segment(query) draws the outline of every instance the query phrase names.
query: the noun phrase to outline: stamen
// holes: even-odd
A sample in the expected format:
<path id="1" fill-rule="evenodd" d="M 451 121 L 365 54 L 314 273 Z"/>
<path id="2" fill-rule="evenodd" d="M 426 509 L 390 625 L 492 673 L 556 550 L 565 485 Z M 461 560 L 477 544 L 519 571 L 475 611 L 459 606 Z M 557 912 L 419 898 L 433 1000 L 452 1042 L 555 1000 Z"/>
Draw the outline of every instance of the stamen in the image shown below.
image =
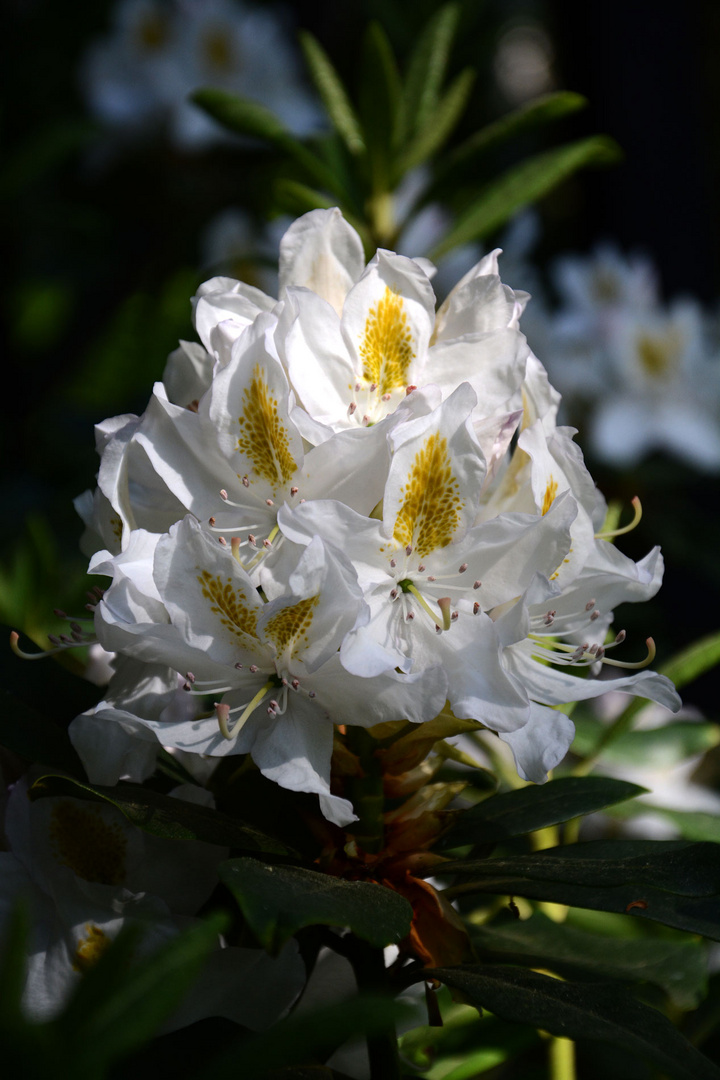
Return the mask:
<path id="1" fill-rule="evenodd" d="M 38 660 L 70 648 L 97 643 L 97 639 L 92 635 L 88 634 L 87 636 L 80 632 L 74 632 L 73 638 L 63 635 L 48 635 L 48 638 L 55 647 L 37 652 L 29 653 L 19 647 L 19 633 L 11 630 L 10 637 L 10 648 L 19 657 L 26 660 Z"/>
<path id="2" fill-rule="evenodd" d="M 291 497 L 293 497 L 298 494 L 299 488 L 296 486 L 292 486 L 290 489 L 290 493 Z"/>
<path id="3" fill-rule="evenodd" d="M 407 385 L 405 391 L 407 396 L 417 389 L 417 385 Z"/>
<path id="4" fill-rule="evenodd" d="M 458 573 L 465 573 L 468 568 L 468 563 L 466 562 L 462 564 L 461 564 L 459 568 L 458 569 Z"/>
<path id="5" fill-rule="evenodd" d="M 348 407 L 347 414 L 348 412 L 348 416 L 352 416 L 355 412 L 357 408 L 357 402 L 352 401 Z"/>
<path id="6" fill-rule="evenodd" d="M 219 728 L 225 740 L 231 741 L 236 737 L 252 713 L 260 704 L 266 695 L 275 685 L 274 680 L 269 679 L 244 708 L 239 718 L 231 729 L 228 725 L 231 711 L 229 705 L 216 703 L 215 707 Z"/>
<path id="7" fill-rule="evenodd" d="M 381 396 L 381 400 L 385 402 L 389 401 L 391 399 L 391 395 L 390 393 L 386 393 Z"/>
<path id="8" fill-rule="evenodd" d="M 473 614 L 475 615 L 479 614 L 481 606 L 479 602 L 474 602 L 473 607 Z"/>
<path id="9" fill-rule="evenodd" d="M 642 515 L 642 506 L 639 498 L 636 495 L 631 501 L 634 511 L 634 515 L 632 521 L 626 526 L 605 532 L 595 533 L 595 539 L 612 539 L 630 532 L 637 526 L 641 519 Z"/>
<path id="10" fill-rule="evenodd" d="M 481 587 L 481 583 L 482 584 L 480 580 L 476 580 L 473 585 L 473 589 L 477 590 L 477 589 Z"/>
<path id="11" fill-rule="evenodd" d="M 424 573 L 426 568 L 425 565 L 421 563 L 421 564 L 418 565 L 418 572 L 420 573 Z"/>
<path id="12" fill-rule="evenodd" d="M 218 536 L 218 542 L 223 546 L 227 546 L 227 541 L 225 537 L 224 536 L 220 536 L 219 538 Z"/>
<path id="13" fill-rule="evenodd" d="M 246 474 L 241 477 L 241 482 L 245 488 L 249 488 L 249 478 L 247 474 Z"/>
<path id="14" fill-rule="evenodd" d="M 446 630 L 450 629 L 452 615 L 450 611 L 451 603 L 451 597 L 443 597 L 438 599 L 438 605 L 442 613 L 443 621 L 443 629 Z"/>
<path id="15" fill-rule="evenodd" d="M 226 490 L 225 489 L 221 489 L 219 493 L 220 496 L 223 501 L 227 501 L 228 499 L 228 494 Z"/>
<path id="16" fill-rule="evenodd" d="M 212 528 L 215 526 L 216 522 L 216 518 L 212 515 L 208 520 L 208 525 Z"/>

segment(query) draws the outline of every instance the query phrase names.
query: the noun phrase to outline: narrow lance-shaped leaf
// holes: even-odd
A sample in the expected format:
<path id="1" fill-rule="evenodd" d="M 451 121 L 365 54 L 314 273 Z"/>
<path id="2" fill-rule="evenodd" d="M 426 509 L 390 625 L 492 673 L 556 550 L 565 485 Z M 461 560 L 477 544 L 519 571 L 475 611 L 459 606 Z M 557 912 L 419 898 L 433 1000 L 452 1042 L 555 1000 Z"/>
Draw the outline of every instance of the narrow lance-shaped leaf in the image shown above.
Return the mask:
<path id="1" fill-rule="evenodd" d="M 425 127 L 429 116 L 436 108 L 460 14 L 459 5 L 450 3 L 440 8 L 426 26 L 419 38 L 411 55 L 404 87 L 404 116 L 406 133 L 411 135 Z"/>
<path id="2" fill-rule="evenodd" d="M 707 842 L 689 843 L 682 841 L 593 841 L 548 849 L 528 856 L 477 860 L 455 860 L 434 868 L 434 873 L 470 875 L 473 881 L 454 885 L 445 894 L 488 893 L 499 895 L 516 895 L 578 907 L 626 914 L 633 917 L 650 919 L 683 930 L 720 940 L 720 845 Z"/>
<path id="3" fill-rule="evenodd" d="M 333 172 L 313 153 L 289 133 L 280 119 L 269 109 L 261 104 L 224 91 L 210 88 L 202 88 L 191 94 L 191 100 L 227 129 L 233 132 L 267 141 L 284 151 L 300 165 L 318 182 L 332 191 L 336 191 L 338 186 Z"/>
<path id="4" fill-rule="evenodd" d="M 425 969 L 418 978 L 436 978 L 461 994 L 463 999 L 478 1009 L 486 1009 L 502 1019 L 530 1025 L 558 1036 L 578 1040 L 588 1039 L 608 1042 L 653 1063 L 676 1080 L 720 1080 L 720 1070 L 685 1039 L 664 1015 L 637 1000 L 617 984 L 568 983 L 537 972 L 497 965 L 468 965 L 454 968 Z"/>
<path id="5" fill-rule="evenodd" d="M 115 787 L 83 784 L 64 776 L 48 775 L 37 779 L 28 791 L 31 799 L 58 796 L 67 796 L 111 803 L 134 825 L 151 834 L 172 840 L 196 840 L 242 850 L 281 855 L 289 854 L 289 849 L 279 841 L 253 827 L 211 808 L 168 796 L 141 785 L 124 782 Z"/>
<path id="6" fill-rule="evenodd" d="M 587 106 L 587 99 L 580 94 L 568 91 L 561 91 L 540 97 L 504 116 L 475 133 L 453 150 L 440 165 L 438 172 L 443 175 L 451 172 L 474 157 L 500 144 L 517 135 L 536 129 L 545 124 L 575 112 Z"/>
<path id="7" fill-rule="evenodd" d="M 359 94 L 360 118 L 369 158 L 372 189 L 375 194 L 383 193 L 389 189 L 392 148 L 401 107 L 400 84 L 399 76 L 390 44 L 382 28 L 375 22 L 369 26 L 364 43 L 361 81 Z"/>
<path id="8" fill-rule="evenodd" d="M 459 218 L 455 225 L 430 254 L 431 259 L 436 260 L 457 246 L 480 239 L 509 220 L 517 211 L 542 197 L 580 168 L 590 165 L 606 165 L 618 160 L 619 152 L 616 142 L 605 136 L 595 136 L 537 155 L 508 170 L 485 187 L 476 201 Z"/>
<path id="9" fill-rule="evenodd" d="M 365 146 L 358 118 L 337 72 L 326 53 L 315 37 L 306 31 L 301 31 L 299 37 L 301 46 L 312 77 L 332 124 L 352 155 L 364 154 Z"/>
<path id="10" fill-rule="evenodd" d="M 345 880 L 297 866 L 270 865 L 251 858 L 231 859 L 219 866 L 219 875 L 237 901 L 246 920 L 262 945 L 270 952 L 277 952 L 295 932 L 305 926 L 322 925 L 348 927 L 359 937 L 378 947 L 398 943 L 410 930 L 412 908 L 406 900 L 392 890 L 378 884 Z"/>
<path id="11" fill-rule="evenodd" d="M 417 134 L 399 158 L 396 168 L 396 179 L 399 180 L 404 173 L 420 165 L 440 149 L 454 129 L 465 108 L 475 77 L 474 71 L 468 68 L 459 74 L 442 97 L 421 128 L 418 125 Z"/>
<path id="12" fill-rule="evenodd" d="M 510 837 L 522 835 L 593 812 L 643 793 L 645 789 L 629 782 L 603 777 L 564 777 L 550 782 L 542 787 L 530 786 L 490 797 L 464 812 L 442 840 L 442 846 L 447 848 L 469 843 L 495 843 Z"/>

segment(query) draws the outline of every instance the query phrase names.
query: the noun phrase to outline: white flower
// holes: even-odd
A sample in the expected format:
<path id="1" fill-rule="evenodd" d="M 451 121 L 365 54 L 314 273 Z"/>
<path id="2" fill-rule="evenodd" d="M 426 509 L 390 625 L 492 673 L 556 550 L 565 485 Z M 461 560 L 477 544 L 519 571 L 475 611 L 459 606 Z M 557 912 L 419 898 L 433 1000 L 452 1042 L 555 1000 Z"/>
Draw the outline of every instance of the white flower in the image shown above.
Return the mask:
<path id="1" fill-rule="evenodd" d="M 18 898 L 28 901 L 31 920 L 31 946 L 22 1001 L 24 1012 L 32 1020 L 47 1020 L 57 1015 L 79 982 L 128 922 L 144 928 L 139 947 L 146 955 L 173 937 L 209 896 L 217 881 L 216 864 L 228 855 L 225 848 L 196 841 L 162 840 L 136 828 L 112 805 L 67 797 L 44 797 L 31 802 L 25 780 L 15 785 L 8 798 L 4 830 L 10 850 L 0 853 L 0 931 Z M 294 1000 L 304 983 L 304 968 L 294 941 L 274 961 L 260 950 L 225 948 L 212 953 L 202 977 L 167 1027 L 167 1031 L 209 1016 L 223 1016 L 255 1029 L 269 1025 Z M 206 804 L 212 801 L 208 793 L 194 789 Z M 179 788 L 174 794 L 185 798 L 189 792 Z"/>
<path id="2" fill-rule="evenodd" d="M 241 94 L 268 106 L 295 132 L 302 135 L 319 127 L 319 110 L 300 80 L 296 56 L 289 42 L 289 34 L 277 10 L 248 7 L 236 0 L 169 0 L 122 0 L 116 5 L 112 35 L 91 45 L 81 67 L 81 78 L 90 108 L 103 120 L 120 130 L 149 129 L 165 122 L 174 144 L 185 149 L 201 149 L 227 137 L 218 125 L 187 99 L 194 89 L 210 86 Z"/>
<path id="3" fill-rule="evenodd" d="M 325 815 L 342 824 L 352 819 L 352 807 L 329 788 L 333 726 L 434 718 L 447 699 L 458 716 L 482 721 L 510 744 L 522 775 L 541 782 L 572 742 L 573 724 L 552 706 L 600 693 L 601 680 L 579 678 L 578 668 L 599 668 L 614 604 L 653 596 L 663 571 L 657 551 L 637 564 L 619 554 L 600 530 L 606 509 L 568 429 L 556 427 L 559 398 L 517 326 L 527 297 L 502 285 L 495 251 L 466 273 L 437 310 L 426 264 L 382 250 L 365 266 L 361 240 L 336 209 L 308 213 L 292 225 L 280 244 L 279 301 L 246 284 L 217 277 L 199 288 L 194 321 L 203 345 L 184 343 L 172 356 L 143 416 L 118 418 L 99 427 L 99 493 L 79 504 L 97 548 L 90 569 L 113 578 L 94 616 L 101 644 L 136 663 L 144 686 L 156 685 L 155 694 L 135 693 L 119 672 L 102 704 L 70 729 L 90 775 L 110 773 L 113 753 L 130 775 L 148 775 L 157 744 L 203 755 L 249 753 L 264 774 L 287 788 L 317 793 Z M 636 670 L 613 681 L 613 686 L 676 706 L 679 702 L 667 679 Z M 177 717 L 176 674 L 188 681 L 189 699 L 211 696 L 212 713 Z M 102 752 L 102 724 L 113 730 L 113 752 Z M 606 666 L 638 667 L 606 656 Z"/>

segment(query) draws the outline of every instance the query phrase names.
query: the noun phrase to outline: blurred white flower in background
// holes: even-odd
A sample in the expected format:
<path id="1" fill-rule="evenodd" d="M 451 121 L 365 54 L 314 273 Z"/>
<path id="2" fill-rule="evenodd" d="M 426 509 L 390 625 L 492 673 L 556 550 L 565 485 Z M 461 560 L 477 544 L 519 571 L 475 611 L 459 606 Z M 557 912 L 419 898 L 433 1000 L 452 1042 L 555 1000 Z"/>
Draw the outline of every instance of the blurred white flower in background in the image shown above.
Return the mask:
<path id="1" fill-rule="evenodd" d="M 228 138 L 217 124 L 187 99 L 192 91 L 208 85 L 257 100 L 277 114 L 294 133 L 302 135 L 319 127 L 321 114 L 312 97 L 300 80 L 298 59 L 280 11 L 246 5 L 227 0 L 124 0 L 115 7 L 112 33 L 91 45 L 81 65 L 80 78 L 90 110 L 101 120 L 124 133 L 151 132 L 164 123 L 172 143 L 183 150 L 200 150 Z"/>
<path id="2" fill-rule="evenodd" d="M 711 470 L 720 468 L 720 355 L 713 341 L 709 319 L 695 300 L 688 298 L 662 303 L 655 268 L 649 259 L 637 256 L 625 257 L 614 247 L 606 244 L 587 257 L 572 256 L 559 259 L 554 269 L 554 282 L 560 303 L 554 313 L 535 305 L 535 324 L 522 323 L 531 345 L 545 356 L 551 378 L 563 395 L 566 415 L 574 425 L 586 426 L 588 446 L 598 458 L 618 467 L 631 467 L 656 450 L 679 457 L 696 468 Z"/>

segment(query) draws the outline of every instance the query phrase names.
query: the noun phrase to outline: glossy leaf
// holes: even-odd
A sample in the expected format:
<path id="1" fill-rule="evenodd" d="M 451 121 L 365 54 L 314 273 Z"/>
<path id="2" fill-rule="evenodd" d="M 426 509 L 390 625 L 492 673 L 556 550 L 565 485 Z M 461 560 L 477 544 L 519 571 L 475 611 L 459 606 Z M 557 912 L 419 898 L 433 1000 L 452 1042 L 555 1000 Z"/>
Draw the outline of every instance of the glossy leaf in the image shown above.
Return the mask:
<path id="1" fill-rule="evenodd" d="M 426 127 L 429 118 L 436 108 L 445 74 L 450 51 L 457 27 L 460 11 L 459 4 L 447 4 L 438 10 L 420 35 L 410 58 L 404 89 L 404 114 L 407 130 L 411 134 Z"/>
<path id="2" fill-rule="evenodd" d="M 359 937 L 378 947 L 398 943 L 409 932 L 412 913 L 411 905 L 397 893 L 378 884 L 345 880 L 297 866 L 267 864 L 251 858 L 237 858 L 221 864 L 218 873 L 237 901 L 246 920 L 262 945 L 271 953 L 276 953 L 295 932 L 303 927 L 317 925 L 348 927 Z"/>
<path id="3" fill-rule="evenodd" d="M 530 1025 L 558 1036 L 578 1040 L 588 1039 L 609 1042 L 654 1064 L 676 1080 L 720 1080 L 720 1070 L 685 1039 L 661 1013 L 643 1004 L 617 984 L 570 983 L 535 972 L 512 967 L 487 965 L 467 965 L 462 967 L 427 969 L 421 973 L 421 978 L 433 977 L 439 979 L 479 1010 L 485 1009 L 506 1020 Z"/>
<path id="4" fill-rule="evenodd" d="M 286 855 L 290 850 L 279 841 L 264 834 L 260 831 L 214 809 L 169 796 L 140 785 L 122 782 L 115 787 L 83 784 L 63 776 L 46 775 L 35 781 L 28 792 L 32 799 L 57 796 L 67 796 L 111 803 L 134 825 L 146 832 L 171 840 L 196 840 L 242 850 Z"/>
<path id="5" fill-rule="evenodd" d="M 532 157 L 513 167 L 485 186 L 477 199 L 458 219 L 455 225 L 429 255 L 434 261 L 459 245 L 481 239 L 510 219 L 517 211 L 539 199 L 581 168 L 591 165 L 605 165 L 618 161 L 619 153 L 616 142 L 604 136 L 593 136 Z"/>
<path id="6" fill-rule="evenodd" d="M 664 990 L 678 1007 L 685 1010 L 695 1008 L 707 990 L 707 963 L 704 949 L 696 942 L 681 942 L 653 939 L 631 939 L 593 933 L 567 924 L 556 922 L 537 911 L 527 920 L 472 928 L 471 935 L 474 946 L 492 959 L 532 966 L 550 967 L 562 975 L 569 969 L 581 970 L 597 977 L 607 977 L 630 982 L 650 982 Z"/>
<path id="7" fill-rule="evenodd" d="M 442 841 L 442 846 L 448 848 L 470 843 L 476 844 L 497 843 L 510 837 L 522 835 L 587 814 L 643 793 L 646 789 L 627 782 L 603 777 L 564 777 L 550 782 L 540 787 L 534 785 L 492 796 L 463 813 Z"/>
<path id="8" fill-rule="evenodd" d="M 336 130 L 352 155 L 362 154 L 366 149 L 358 118 L 337 72 L 326 53 L 315 37 L 306 31 L 301 31 L 299 35 L 300 42 L 310 73 L 330 119 Z"/>
<path id="9" fill-rule="evenodd" d="M 523 857 L 454 861 L 442 865 L 442 873 L 470 875 L 475 879 L 471 883 L 454 885 L 448 894 L 481 893 L 516 895 L 573 906 L 627 914 L 631 917 L 651 919 L 676 928 L 720 940 L 720 844 L 678 841 L 594 841 L 549 849 Z"/>

